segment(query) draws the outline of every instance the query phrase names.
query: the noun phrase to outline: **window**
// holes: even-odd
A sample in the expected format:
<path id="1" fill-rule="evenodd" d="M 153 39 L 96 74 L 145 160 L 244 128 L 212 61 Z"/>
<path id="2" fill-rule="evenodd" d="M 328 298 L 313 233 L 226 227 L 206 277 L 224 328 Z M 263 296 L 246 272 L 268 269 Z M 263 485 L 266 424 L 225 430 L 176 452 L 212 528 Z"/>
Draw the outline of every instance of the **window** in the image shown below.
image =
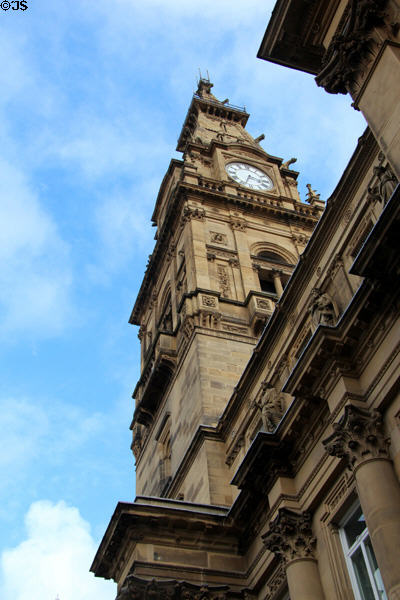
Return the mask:
<path id="1" fill-rule="evenodd" d="M 359 505 L 353 508 L 351 513 L 340 530 L 340 535 L 356 600 L 387 600 L 387 598 L 380 573 L 370 539 L 364 516 Z"/>
<path id="2" fill-rule="evenodd" d="M 257 254 L 257 256 L 265 259 L 269 261 L 281 264 L 288 264 L 286 260 L 281 256 L 274 252 L 268 251 L 262 251 Z"/>
<path id="3" fill-rule="evenodd" d="M 275 285 L 270 274 L 263 271 L 259 271 L 259 277 L 260 287 L 263 292 L 267 292 L 273 294 L 277 294 L 276 290 Z"/>

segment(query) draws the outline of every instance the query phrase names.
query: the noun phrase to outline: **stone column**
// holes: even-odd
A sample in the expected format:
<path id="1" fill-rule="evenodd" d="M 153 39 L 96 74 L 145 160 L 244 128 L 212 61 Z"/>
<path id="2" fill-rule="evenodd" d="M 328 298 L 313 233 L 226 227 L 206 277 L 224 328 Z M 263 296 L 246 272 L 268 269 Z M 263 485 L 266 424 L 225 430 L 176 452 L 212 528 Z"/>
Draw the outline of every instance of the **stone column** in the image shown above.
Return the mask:
<path id="1" fill-rule="evenodd" d="M 278 296 L 281 296 L 283 292 L 283 288 L 280 276 L 281 275 L 281 271 L 274 270 L 272 273 L 275 289 Z"/>
<path id="2" fill-rule="evenodd" d="M 335 433 L 323 442 L 329 454 L 346 460 L 355 475 L 359 498 L 387 595 L 390 600 L 400 600 L 400 576 L 399 559 L 400 537 L 400 486 L 388 453 L 388 441 L 385 437 L 382 416 L 377 410 L 371 411 L 351 405 L 347 405 L 343 416 L 338 423 L 334 425 Z"/>
<path id="3" fill-rule="evenodd" d="M 269 531 L 263 537 L 263 542 L 268 549 L 284 561 L 290 596 L 291 600 L 324 600 L 324 595 L 321 584 L 315 553 L 316 540 L 313 536 L 311 526 L 311 515 L 307 513 L 297 513 L 285 508 L 279 510 L 278 516 L 270 525 Z"/>

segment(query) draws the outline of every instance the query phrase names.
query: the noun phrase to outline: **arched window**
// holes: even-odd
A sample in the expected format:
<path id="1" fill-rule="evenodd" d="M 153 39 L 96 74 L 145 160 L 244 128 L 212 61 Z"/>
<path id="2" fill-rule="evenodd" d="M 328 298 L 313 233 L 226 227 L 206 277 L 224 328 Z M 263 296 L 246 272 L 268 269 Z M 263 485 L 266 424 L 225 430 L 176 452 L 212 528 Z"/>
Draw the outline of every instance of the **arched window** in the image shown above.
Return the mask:
<path id="1" fill-rule="evenodd" d="M 257 254 L 258 257 L 263 258 L 271 262 L 273 262 L 281 264 L 288 264 L 288 263 L 283 257 L 276 253 L 271 251 L 263 250 Z"/>

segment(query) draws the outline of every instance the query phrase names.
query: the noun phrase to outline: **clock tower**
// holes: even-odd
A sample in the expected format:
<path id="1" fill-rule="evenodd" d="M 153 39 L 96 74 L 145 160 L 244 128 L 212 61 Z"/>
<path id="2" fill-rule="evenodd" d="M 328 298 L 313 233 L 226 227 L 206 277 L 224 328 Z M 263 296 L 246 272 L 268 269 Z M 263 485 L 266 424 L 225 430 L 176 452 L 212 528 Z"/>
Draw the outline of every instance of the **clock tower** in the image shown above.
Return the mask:
<path id="1" fill-rule="evenodd" d="M 202 78 L 192 99 L 176 148 L 183 154 L 182 160 L 172 160 L 160 188 L 152 220 L 157 229 L 156 243 L 129 321 L 140 326 L 141 356 L 141 375 L 134 392 L 136 405 L 132 423 L 133 438 L 132 447 L 136 460 L 136 490 L 138 495 L 159 496 L 203 503 L 230 506 L 236 492 L 230 484 L 232 473 L 226 461 L 225 443 L 218 433 L 218 422 L 263 329 L 273 310 L 320 214 L 322 203 L 314 194 L 307 205 L 300 202 L 296 184 L 297 173 L 261 148 L 259 142 L 264 136 L 255 139 L 244 129 L 249 116 L 245 109 L 218 100 L 211 92 L 212 83 Z"/>
<path id="2" fill-rule="evenodd" d="M 155 598 L 178 597 L 168 587 L 174 577 L 193 586 L 207 584 L 205 563 L 212 565 L 209 583 L 216 582 L 223 563 L 232 574 L 223 580 L 237 590 L 234 569 L 245 569 L 238 554 L 232 558 L 234 534 L 223 522 L 239 491 L 231 482 L 245 449 L 260 429 L 268 425 L 267 418 L 252 405 L 243 425 L 243 447 L 232 441 L 239 435 L 232 424 L 235 416 L 230 408 L 245 366 L 257 350 L 256 345 L 321 214 L 324 204 L 310 187 L 307 203 L 300 202 L 296 181 L 298 173 L 289 168 L 294 159 L 285 161 L 266 152 L 260 145 L 263 135 L 255 139 L 244 129 L 249 116 L 245 109 L 217 99 L 211 92 L 212 83 L 202 78 L 191 101 L 178 141 L 177 150 L 182 153 L 182 160 L 172 159 L 161 184 L 152 219 L 156 228 L 155 243 L 129 322 L 138 326 L 141 345 L 141 374 L 134 391 L 135 406 L 132 423 L 132 448 L 136 462 L 136 498 L 134 503 L 119 503 L 91 568 L 97 575 L 118 581 L 119 599 L 148 598 L 142 590 L 154 585 Z M 235 591 L 232 598 L 244 598 L 243 593 Z"/>

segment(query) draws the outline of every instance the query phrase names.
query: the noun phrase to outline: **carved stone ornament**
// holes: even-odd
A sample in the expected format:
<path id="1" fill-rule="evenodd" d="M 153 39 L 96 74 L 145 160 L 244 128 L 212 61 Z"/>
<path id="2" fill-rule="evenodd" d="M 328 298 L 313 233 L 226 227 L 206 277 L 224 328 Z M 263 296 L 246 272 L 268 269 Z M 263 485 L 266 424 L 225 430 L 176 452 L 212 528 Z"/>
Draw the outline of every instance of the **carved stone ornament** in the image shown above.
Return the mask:
<path id="1" fill-rule="evenodd" d="M 233 591 L 227 585 L 219 586 L 211 586 L 205 585 L 199 586 L 185 582 L 173 580 L 162 580 L 158 581 L 154 579 L 150 581 L 138 578 L 133 575 L 128 575 L 115 600 L 249 600 L 256 597 L 249 590 Z"/>
<path id="2" fill-rule="evenodd" d="M 263 310 L 272 310 L 273 306 L 273 305 L 270 300 L 266 299 L 257 298 L 256 300 L 257 308 L 259 308 Z"/>
<path id="3" fill-rule="evenodd" d="M 311 515 L 308 513 L 298 513 L 282 507 L 279 511 L 278 517 L 270 524 L 269 531 L 262 536 L 264 545 L 279 558 L 283 559 L 286 564 L 297 559 L 315 559 L 315 552 L 316 540 L 313 535 L 311 523 Z"/>
<path id="4" fill-rule="evenodd" d="M 312 293 L 312 298 L 309 309 L 312 322 L 315 328 L 319 325 L 327 325 L 331 326 L 335 325 L 336 318 L 334 306 L 331 298 L 328 293 L 324 293 L 317 289 L 314 289 Z"/>
<path id="5" fill-rule="evenodd" d="M 231 290 L 229 281 L 229 277 L 227 269 L 224 265 L 217 265 L 217 275 L 219 283 L 220 290 L 223 297 L 227 297 L 231 296 Z"/>
<path id="6" fill-rule="evenodd" d="M 246 222 L 243 220 L 237 218 L 233 218 L 230 222 L 230 227 L 234 230 L 243 231 L 243 233 L 246 229 Z"/>
<path id="7" fill-rule="evenodd" d="M 202 297 L 202 303 L 204 306 L 211 307 L 216 307 L 216 298 L 212 296 L 208 296 L 204 295 Z"/>
<path id="8" fill-rule="evenodd" d="M 307 183 L 306 186 L 308 190 L 306 197 L 306 201 L 310 204 L 312 204 L 316 201 L 320 200 L 320 194 L 315 191 L 317 190 L 313 190 L 311 184 Z"/>
<path id="9" fill-rule="evenodd" d="M 385 205 L 386 205 L 393 193 L 398 183 L 397 179 L 389 165 L 383 166 L 379 165 L 374 167 L 373 172 L 377 179 L 377 185 L 368 188 L 369 198 L 375 201 L 381 201 Z"/>
<path id="10" fill-rule="evenodd" d="M 273 432 L 279 424 L 283 415 L 285 406 L 283 393 L 278 391 L 275 387 L 267 387 L 263 384 L 258 395 L 254 402 L 255 406 L 260 410 L 264 430 L 268 432 Z"/>
<path id="11" fill-rule="evenodd" d="M 146 440 L 147 439 L 148 429 L 146 426 L 138 423 L 135 423 L 132 430 L 132 434 L 133 440 L 131 446 L 131 448 L 136 460 L 139 456 Z"/>
<path id="12" fill-rule="evenodd" d="M 201 220 L 201 221 L 205 219 L 205 210 L 201 208 L 186 206 L 185 206 L 183 210 L 182 222 L 184 223 L 193 219 Z"/>
<path id="13" fill-rule="evenodd" d="M 265 600 L 273 600 L 278 592 L 285 586 L 287 586 L 287 579 L 285 570 L 284 565 L 280 561 L 276 570 L 268 580 L 267 593 Z"/>
<path id="14" fill-rule="evenodd" d="M 221 244 L 226 246 L 228 242 L 227 235 L 219 232 L 210 231 L 210 239 L 211 243 Z"/>
<path id="15" fill-rule="evenodd" d="M 364 61 L 368 61 L 372 56 L 372 37 L 371 33 L 374 27 L 383 25 L 385 16 L 384 9 L 387 4 L 387 0 L 350 0 L 348 16 L 341 31 L 335 34 L 324 58 L 324 67 L 316 78 L 317 84 L 323 87 L 329 93 L 339 93 L 346 94 L 355 82 L 358 72 Z"/>
<path id="16" fill-rule="evenodd" d="M 185 338 L 188 339 L 190 338 L 195 328 L 195 325 L 193 317 L 189 316 L 185 316 L 184 319 L 182 326 L 182 331 Z"/>
<path id="17" fill-rule="evenodd" d="M 376 410 L 371 411 L 351 405 L 346 405 L 344 414 L 338 423 L 334 424 L 334 433 L 323 442 L 326 450 L 330 455 L 340 458 L 345 458 L 351 468 L 356 469 L 362 464 L 370 460 L 379 459 L 389 459 L 389 440 L 385 437 L 384 430 L 384 425 L 382 415 Z"/>

